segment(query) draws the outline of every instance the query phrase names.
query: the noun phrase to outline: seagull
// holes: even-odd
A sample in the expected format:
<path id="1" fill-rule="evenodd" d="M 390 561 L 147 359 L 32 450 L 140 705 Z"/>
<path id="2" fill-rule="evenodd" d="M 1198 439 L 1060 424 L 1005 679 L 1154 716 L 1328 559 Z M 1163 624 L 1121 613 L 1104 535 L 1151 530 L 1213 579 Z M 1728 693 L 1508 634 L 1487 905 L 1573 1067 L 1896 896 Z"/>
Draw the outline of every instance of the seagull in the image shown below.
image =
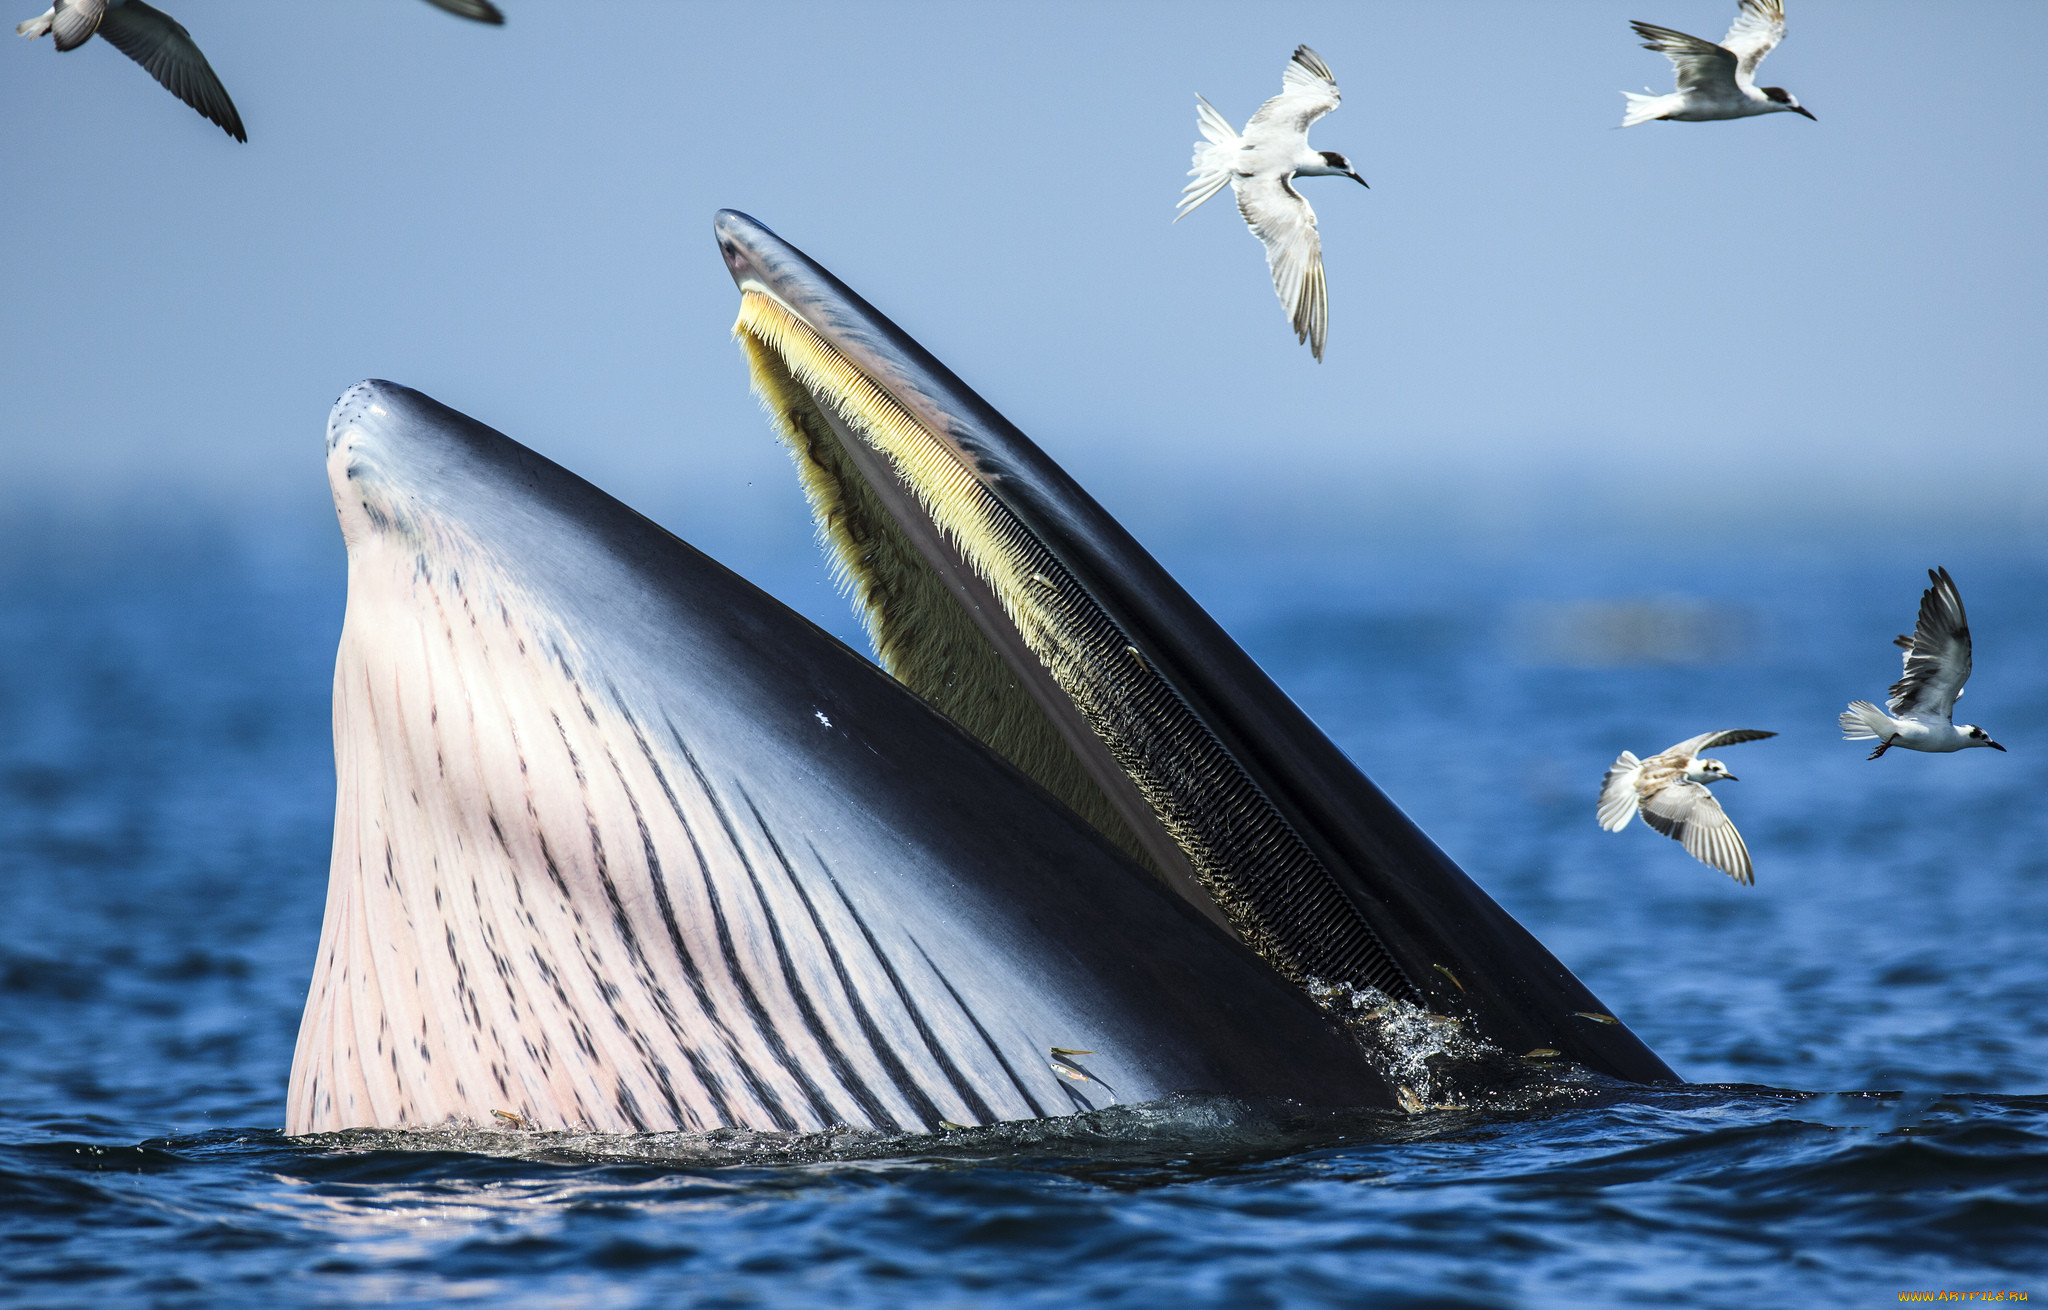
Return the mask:
<path id="1" fill-rule="evenodd" d="M 1868 701 L 1855 701 L 1838 717 L 1844 740 L 1879 739 L 1880 744 L 1868 758 L 1875 760 L 1893 746 L 1930 753 L 1950 753 L 1972 747 L 2006 750 L 1975 724 L 1952 724 L 1953 709 L 1972 670 L 1971 639 L 1960 594 L 1945 567 L 1928 571 L 1932 585 L 1922 595 L 1915 631 L 1895 638 L 1893 643 L 1904 650 L 1902 678 L 1888 690 L 1889 715 Z"/>
<path id="2" fill-rule="evenodd" d="M 1662 96 L 1623 92 L 1628 103 L 1621 127 L 1658 119 L 1673 121 L 1713 121 L 1789 111 L 1814 119 L 1792 94 L 1780 87 L 1756 87 L 1753 77 L 1760 62 L 1785 36 L 1782 0 L 1742 0 L 1736 18 L 1720 44 L 1637 20 L 1631 24 L 1647 48 L 1666 55 L 1676 68 L 1676 91 Z"/>
<path id="3" fill-rule="evenodd" d="M 1293 188 L 1292 179 L 1310 176 L 1344 176 L 1368 185 L 1341 153 L 1309 149 L 1306 134 L 1313 123 L 1339 106 L 1341 96 L 1330 69 L 1313 49 L 1300 44 L 1283 74 L 1283 91 L 1260 106 L 1240 136 L 1206 99 L 1198 95 L 1198 126 L 1206 140 L 1195 145 L 1191 178 L 1177 206 L 1176 223 L 1229 184 L 1233 188 L 1241 216 L 1265 247 L 1270 274 L 1299 341 L 1308 343 L 1317 362 L 1322 360 L 1327 324 L 1327 296 L 1316 217 L 1307 201 Z"/>
<path id="4" fill-rule="evenodd" d="M 427 0 L 430 4 L 461 17 L 492 25 L 502 25 L 505 21 L 502 12 L 488 0 Z"/>
<path id="5" fill-rule="evenodd" d="M 243 124 L 228 94 L 185 28 L 171 17 L 140 0 L 56 0 L 51 10 L 17 25 L 17 35 L 32 40 L 53 32 L 56 50 L 68 53 L 97 34 L 139 64 L 167 89 L 241 143 L 247 140 Z"/>
<path id="6" fill-rule="evenodd" d="M 1731 876 L 1743 886 L 1754 885 L 1752 862 L 1742 838 L 1707 787 L 1720 780 L 1737 780 L 1719 760 L 1700 756 L 1704 750 L 1773 737 L 1775 732 L 1745 729 L 1708 732 L 1681 742 L 1648 759 L 1640 760 L 1625 750 L 1606 773 L 1596 811 L 1600 827 L 1619 833 L 1639 811 L 1646 825 L 1681 842 L 1692 857 Z"/>

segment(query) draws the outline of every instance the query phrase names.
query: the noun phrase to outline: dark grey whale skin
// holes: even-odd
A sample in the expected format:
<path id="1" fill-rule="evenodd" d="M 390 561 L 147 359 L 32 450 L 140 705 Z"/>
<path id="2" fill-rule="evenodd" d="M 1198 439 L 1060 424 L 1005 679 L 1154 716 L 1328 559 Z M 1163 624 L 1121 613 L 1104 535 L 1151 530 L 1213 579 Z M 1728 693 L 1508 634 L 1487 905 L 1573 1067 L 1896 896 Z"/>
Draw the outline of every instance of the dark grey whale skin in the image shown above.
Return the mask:
<path id="1" fill-rule="evenodd" d="M 357 476 L 411 489 L 422 515 L 452 526 L 487 550 L 579 648 L 588 686 L 644 725 L 674 721 L 695 745 L 705 774 L 734 790 L 744 785 L 757 820 L 783 847 L 829 866 L 851 903 L 880 908 L 882 938 L 915 925 L 923 953 L 965 993 L 968 972 L 1023 980 L 1009 991 L 1015 1014 L 1087 1015 L 1101 1050 L 1076 1059 L 1124 1101 L 1192 1091 L 1320 1106 L 1395 1106 L 1397 1096 L 1348 1034 L 1250 952 L 1191 909 L 1029 779 L 858 654 L 781 603 L 601 490 L 506 436 L 409 388 L 374 380 L 356 388 L 357 405 L 381 407 L 374 441 L 363 442 Z M 954 1003 L 900 957 L 898 985 L 932 990 L 911 998 L 934 1014 Z M 1082 1082 L 1075 1105 L 1040 1091 L 1049 1113 L 1107 1103 L 1103 1088 Z M 1008 1051 L 1012 1064 L 1034 1059 L 1042 1081 L 1048 1051 Z"/>
<path id="2" fill-rule="evenodd" d="M 1539 942 L 1478 886 L 1369 780 L 1124 529 L 1030 440 L 906 333 L 808 256 L 744 213 L 723 209 L 712 223 L 720 254 L 737 285 L 762 289 L 780 300 L 930 429 L 948 436 L 973 459 L 984 484 L 1049 549 L 1156 666 L 1299 834 L 1397 965 L 1415 999 L 1434 1011 L 1461 1016 L 1471 1031 L 1512 1053 L 1547 1047 L 1596 1072 L 1633 1082 L 1679 1082 L 1678 1076 Z M 955 561 L 927 557 L 941 571 Z"/>

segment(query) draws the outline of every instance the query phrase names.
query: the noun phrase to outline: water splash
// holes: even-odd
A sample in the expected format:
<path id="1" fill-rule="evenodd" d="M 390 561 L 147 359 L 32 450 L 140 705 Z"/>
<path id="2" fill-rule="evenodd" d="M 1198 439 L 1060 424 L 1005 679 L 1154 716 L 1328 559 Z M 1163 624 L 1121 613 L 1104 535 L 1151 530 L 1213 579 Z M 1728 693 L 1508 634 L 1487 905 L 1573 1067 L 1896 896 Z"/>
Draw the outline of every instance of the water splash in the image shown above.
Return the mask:
<path id="1" fill-rule="evenodd" d="M 1463 1021 L 1390 996 L 1378 989 L 1310 980 L 1309 995 L 1356 1036 L 1372 1065 L 1395 1089 L 1403 1111 L 1413 1115 L 1434 1111 L 1534 1109 L 1540 1106 L 1581 1103 L 1629 1086 L 1549 1053 L 1517 1055 L 1467 1031 Z"/>

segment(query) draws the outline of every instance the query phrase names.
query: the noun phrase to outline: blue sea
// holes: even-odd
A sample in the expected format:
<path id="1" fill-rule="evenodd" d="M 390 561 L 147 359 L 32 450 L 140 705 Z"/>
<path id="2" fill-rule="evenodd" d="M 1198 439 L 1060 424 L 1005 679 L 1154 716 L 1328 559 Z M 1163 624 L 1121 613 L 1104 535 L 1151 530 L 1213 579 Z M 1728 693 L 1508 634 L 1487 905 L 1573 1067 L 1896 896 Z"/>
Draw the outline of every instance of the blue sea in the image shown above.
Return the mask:
<path id="1" fill-rule="evenodd" d="M 1161 554 L 1263 664 L 1422 826 L 1691 1082 L 1509 1112 L 1324 1115 L 1198 1099 L 928 1137 L 723 1135 L 613 1139 L 501 1133 L 287 1139 L 279 1132 L 287 1073 L 320 921 L 333 802 L 328 695 L 345 579 L 338 542 L 139 517 L 29 525 L 0 537 L 0 1304 L 42 1306 L 502 1305 L 507 1306 L 1295 1306 L 1483 1307 L 1879 1305 L 1922 1291 L 2048 1293 L 2048 826 L 2035 771 L 2048 742 L 2048 554 L 2016 547 L 1936 559 L 1810 546 L 1658 560 L 1617 548 L 1450 549 L 1363 544 L 1336 552 L 1198 541 Z M 1979 670 L 1963 706 L 2011 750 L 1867 760 L 1833 726 L 1844 700 L 1882 694 L 1930 564 L 1949 565 L 1971 610 Z M 1758 884 L 1742 889 L 1642 827 L 1607 835 L 1591 819 L 1597 780 L 1614 755 L 1736 726 L 1783 734 L 1723 754 L 1740 780 L 1718 789 L 1754 851 Z M 836 604 L 792 553 L 783 589 L 826 619 Z"/>

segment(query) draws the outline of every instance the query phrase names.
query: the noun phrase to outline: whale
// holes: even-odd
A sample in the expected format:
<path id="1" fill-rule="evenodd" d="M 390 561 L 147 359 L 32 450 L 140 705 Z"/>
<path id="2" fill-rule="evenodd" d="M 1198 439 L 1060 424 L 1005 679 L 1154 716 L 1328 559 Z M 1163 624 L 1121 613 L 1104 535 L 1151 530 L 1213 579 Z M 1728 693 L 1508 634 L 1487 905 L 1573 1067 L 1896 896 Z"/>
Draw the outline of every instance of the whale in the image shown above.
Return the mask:
<path id="1" fill-rule="evenodd" d="M 348 561 L 347 599 L 334 676 L 335 821 L 326 911 L 287 1091 L 286 1132 L 467 1126 L 607 1132 L 870 1129 L 915 1132 L 1074 1113 L 1198 1092 L 1311 1106 L 1395 1105 L 1403 1094 L 1341 1023 L 1043 787 L 871 661 L 602 491 L 502 434 L 402 385 L 366 380 L 340 398 L 327 425 L 327 469 Z"/>
<path id="2" fill-rule="evenodd" d="M 1375 1012 L 1392 1003 L 1455 1020 L 1467 1035 L 1501 1052 L 1546 1052 L 1605 1076 L 1637 1083 L 1676 1081 L 1676 1073 L 1377 789 L 1133 537 L 1033 442 L 893 322 L 814 260 L 749 215 L 727 209 L 714 216 L 714 239 L 741 298 L 736 328 L 759 397 L 796 463 L 819 530 L 885 669 L 1065 801 L 1169 889 L 1334 1013 Z M 1480 1061 L 1478 1082 L 1498 1076 Z"/>
<path id="3" fill-rule="evenodd" d="M 630 1133 L 715 1130 L 928 1132 L 1204 1094 L 1294 1106 L 1415 1110 L 1567 1078 L 1675 1082 L 1671 1069 L 1406 818 L 1080 486 L 917 343 L 810 258 L 743 213 L 721 211 L 714 237 L 741 297 L 736 333 L 773 428 L 790 447 L 820 534 L 876 648 L 872 661 L 603 491 L 496 430 L 395 382 L 359 382 L 329 414 L 325 462 L 349 570 L 334 680 L 335 820 L 325 913 L 286 1093 L 287 1133 L 464 1126 Z"/>

